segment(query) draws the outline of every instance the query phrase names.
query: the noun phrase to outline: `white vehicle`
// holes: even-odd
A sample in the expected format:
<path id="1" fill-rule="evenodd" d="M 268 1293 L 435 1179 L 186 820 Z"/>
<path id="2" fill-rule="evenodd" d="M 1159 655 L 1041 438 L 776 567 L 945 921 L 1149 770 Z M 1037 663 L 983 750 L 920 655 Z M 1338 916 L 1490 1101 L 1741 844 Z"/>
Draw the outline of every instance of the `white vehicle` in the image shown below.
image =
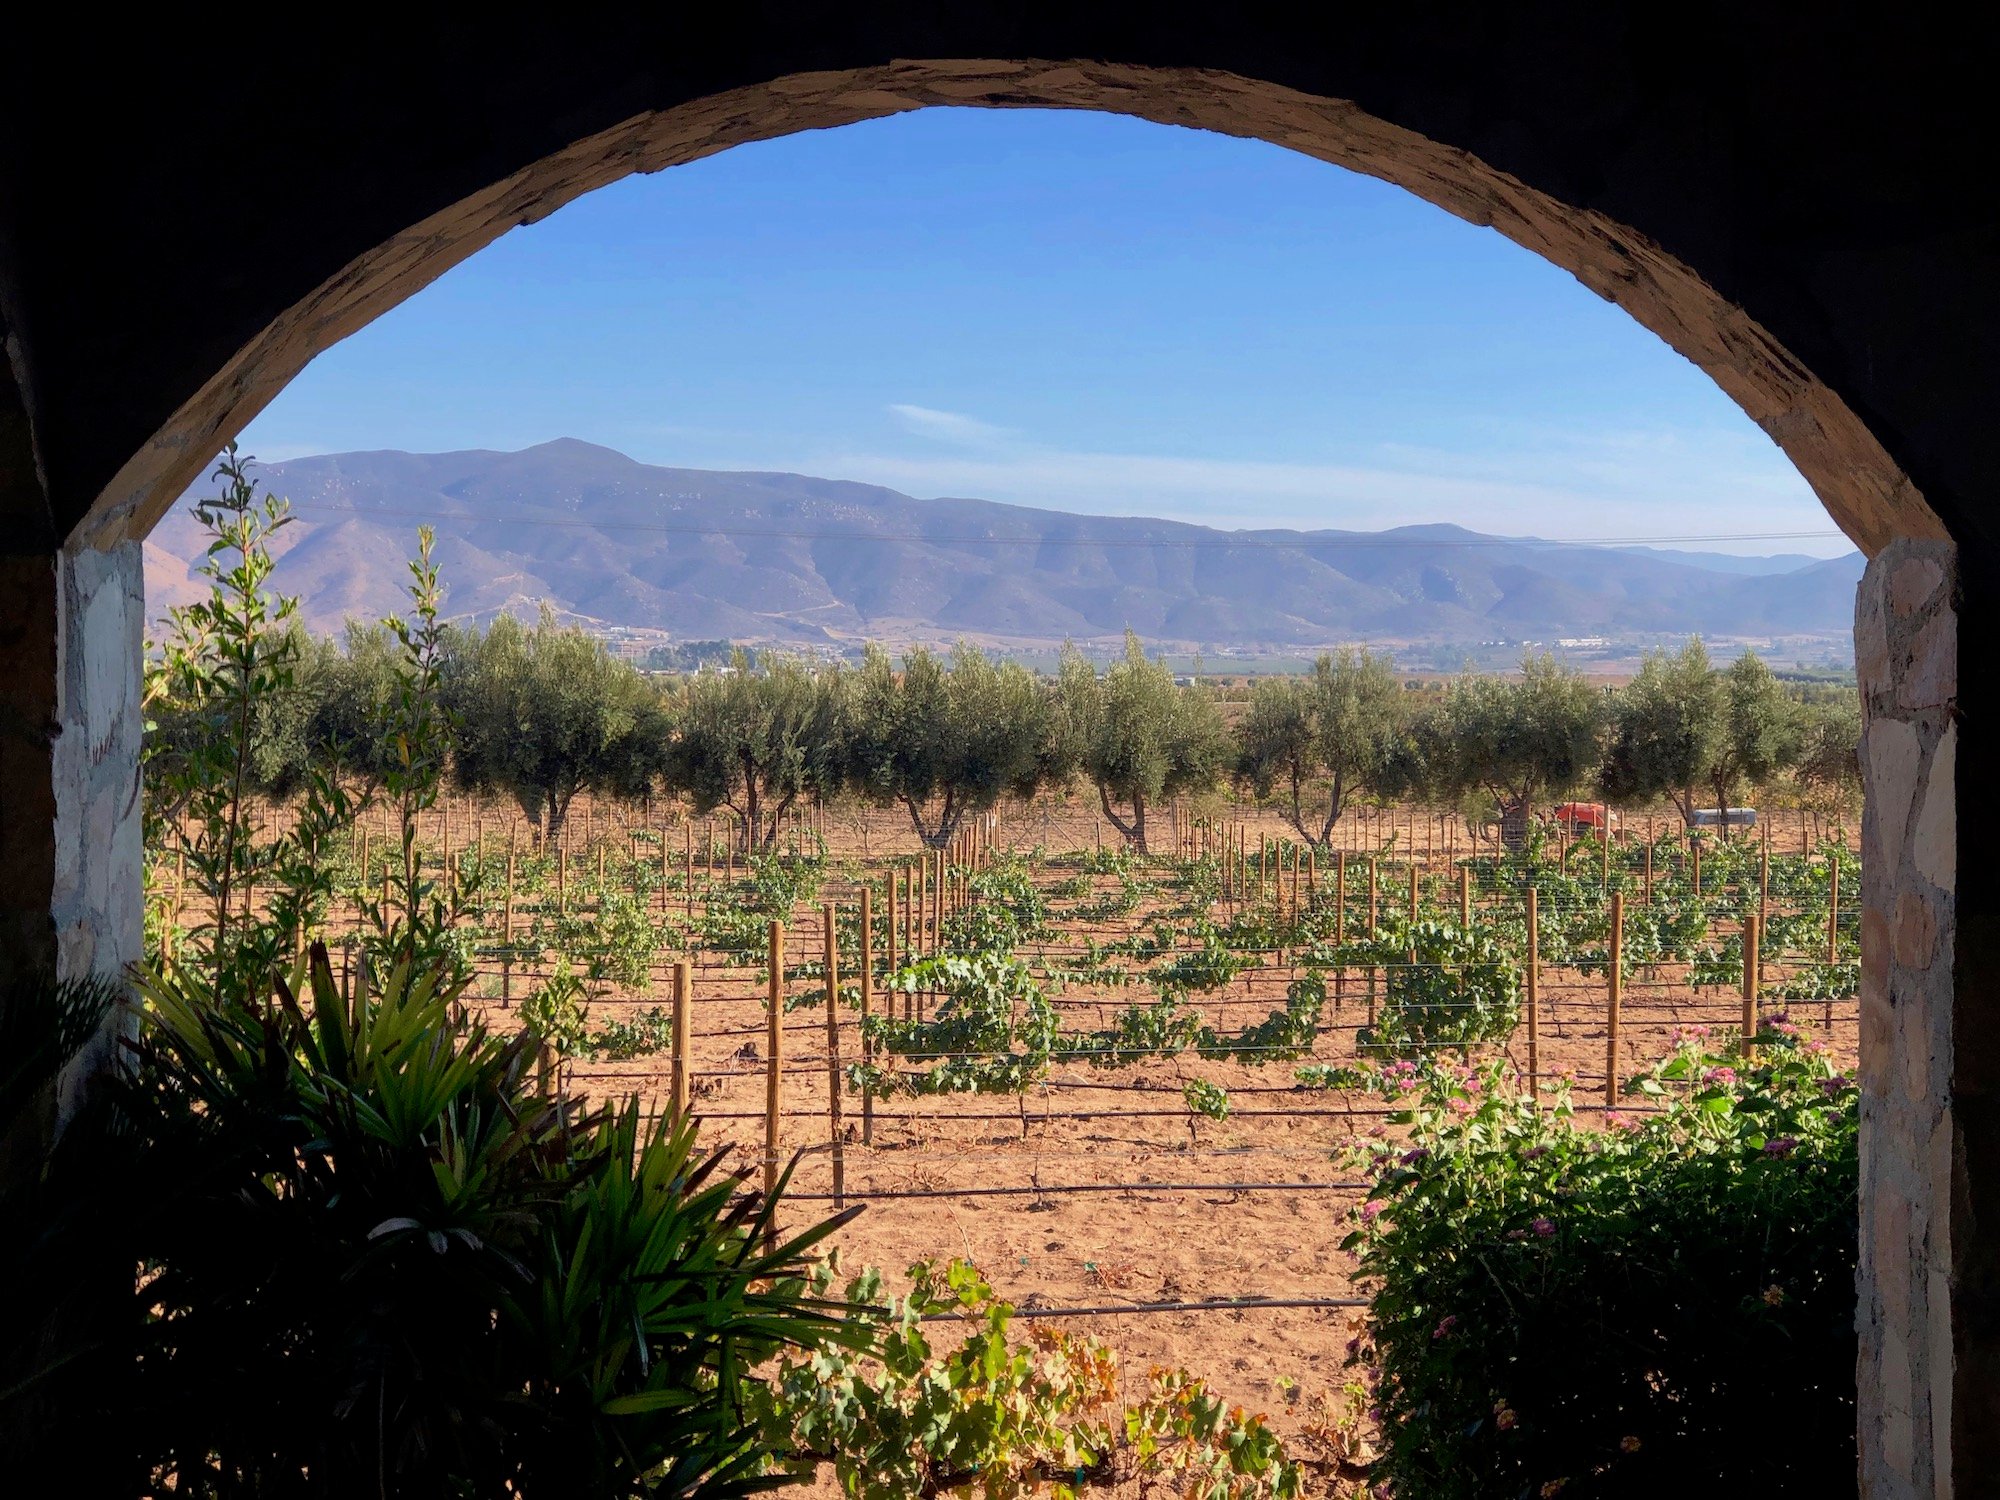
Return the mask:
<path id="1" fill-rule="evenodd" d="M 1703 808 L 1694 810 L 1689 826 L 1697 828 L 1752 828 L 1757 826 L 1758 817 L 1757 810 L 1750 808 Z"/>

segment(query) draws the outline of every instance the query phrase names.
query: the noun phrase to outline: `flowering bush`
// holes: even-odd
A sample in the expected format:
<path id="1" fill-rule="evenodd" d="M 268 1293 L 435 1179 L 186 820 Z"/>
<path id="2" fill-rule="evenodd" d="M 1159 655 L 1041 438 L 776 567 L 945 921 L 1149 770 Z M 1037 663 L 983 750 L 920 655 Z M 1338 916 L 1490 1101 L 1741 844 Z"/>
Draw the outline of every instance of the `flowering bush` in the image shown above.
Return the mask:
<path id="1" fill-rule="evenodd" d="M 1579 1128 L 1563 1095 L 1538 1105 L 1503 1083 L 1500 1070 L 1430 1069 L 1412 1096 L 1407 1143 L 1374 1147 L 1380 1176 L 1348 1239 L 1373 1300 L 1368 1331 L 1352 1354 L 1376 1381 L 1383 1455 L 1374 1472 L 1400 1500 L 1506 1496 L 1687 1496 L 1706 1485 L 1723 1494 L 1851 1494 L 1855 1462 L 1853 1289 L 1857 1217 L 1856 1092 L 1793 1027 L 1770 1027 L 1749 1057 L 1715 1055 L 1706 1036 L 1686 1035 L 1674 1053 L 1627 1086 L 1639 1107 L 1610 1115 L 1605 1132 Z"/>

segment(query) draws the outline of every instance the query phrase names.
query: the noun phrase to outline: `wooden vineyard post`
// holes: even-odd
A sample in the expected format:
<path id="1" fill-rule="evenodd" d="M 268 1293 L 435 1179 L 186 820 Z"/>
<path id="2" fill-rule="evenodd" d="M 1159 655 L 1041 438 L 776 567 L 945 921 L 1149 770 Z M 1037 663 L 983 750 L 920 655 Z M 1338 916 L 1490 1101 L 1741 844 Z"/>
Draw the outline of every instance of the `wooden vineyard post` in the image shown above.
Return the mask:
<path id="1" fill-rule="evenodd" d="M 1316 846 L 1309 846 L 1306 851 L 1306 895 L 1309 906 L 1316 901 L 1317 887 L 1317 853 Z"/>
<path id="2" fill-rule="evenodd" d="M 1471 872 L 1469 866 L 1461 865 L 1459 871 L 1460 877 L 1459 884 L 1461 928 L 1468 932 L 1471 930 L 1472 915 L 1471 894 Z"/>
<path id="3" fill-rule="evenodd" d="M 1369 858 L 1368 877 L 1368 914 L 1367 935 L 1372 941 L 1377 935 L 1379 905 L 1379 865 L 1378 856 L 1370 854 Z"/>
<path id="4" fill-rule="evenodd" d="M 674 963 L 672 989 L 671 1096 L 674 1122 L 677 1127 L 686 1124 L 690 1101 L 689 1055 L 692 966 L 687 960 Z"/>
<path id="5" fill-rule="evenodd" d="M 1826 960 L 1829 967 L 1829 985 L 1833 968 L 1838 962 L 1838 926 L 1840 906 L 1840 867 L 1837 853 L 1829 853 L 1829 906 Z M 1823 1005 L 1823 1022 L 1826 1029 L 1831 1030 L 1833 1009 L 1830 995 Z"/>
<path id="6" fill-rule="evenodd" d="M 779 1179 L 780 1101 L 782 1075 L 784 972 L 784 931 L 782 923 L 774 919 L 768 923 L 767 940 L 768 976 L 767 1006 L 768 1012 L 764 1160 L 764 1191 L 767 1207 L 775 1198 Z M 776 1247 L 777 1229 L 774 1217 L 767 1228 L 767 1246 Z"/>
<path id="7" fill-rule="evenodd" d="M 1605 825 L 1601 831 L 1601 873 L 1600 888 L 1606 892 L 1609 888 L 1611 859 L 1611 834 L 1609 826 L 1609 812 L 1608 807 L 1605 811 Z"/>
<path id="8" fill-rule="evenodd" d="M 663 914 L 668 906 L 668 890 L 670 875 L 670 853 L 665 826 L 660 829 L 660 864 L 659 868 L 660 888 L 660 904 Z"/>
<path id="9" fill-rule="evenodd" d="M 1741 1028 L 1742 1050 L 1746 1058 L 1753 1048 L 1759 1028 L 1760 954 L 1760 919 L 1755 913 L 1745 913 L 1742 926 L 1742 1009 Z"/>
<path id="10" fill-rule="evenodd" d="M 567 861 L 567 849 L 566 842 L 558 845 L 557 858 L 557 891 L 559 912 L 566 912 Z"/>
<path id="11" fill-rule="evenodd" d="M 1607 1109 L 1615 1105 L 1617 1096 L 1620 1017 L 1622 998 L 1622 965 L 1624 929 L 1624 904 L 1622 892 L 1612 892 L 1611 903 L 1608 973 L 1605 1101 Z"/>
<path id="12" fill-rule="evenodd" d="M 597 875 L 598 883 L 601 890 L 606 880 L 606 868 L 607 864 L 606 847 L 603 842 L 599 842 L 597 849 Z"/>
<path id="13" fill-rule="evenodd" d="M 1413 850 L 1409 866 L 1408 919 L 1413 930 L 1419 919 L 1419 905 L 1421 881 L 1421 872 Z"/>
<path id="14" fill-rule="evenodd" d="M 1344 947 L 1346 939 L 1347 901 L 1346 850 L 1336 850 L 1333 855 L 1336 869 L 1335 882 L 1335 938 L 1337 947 Z M 1335 1014 L 1339 1015 L 1344 997 L 1346 965 L 1344 960 L 1335 970 Z"/>
<path id="15" fill-rule="evenodd" d="M 1531 884 L 1526 892 L 1525 923 L 1526 927 L 1525 989 L 1529 1088 L 1531 1098 L 1538 1097 L 1539 1081 L 1539 943 L 1538 892 Z"/>
<path id="16" fill-rule="evenodd" d="M 1644 885 L 1644 903 L 1650 907 L 1654 902 L 1654 852 L 1650 835 L 1644 851 L 1643 881 Z"/>
<path id="17" fill-rule="evenodd" d="M 833 1199 L 836 1210 L 844 1208 L 844 1153 L 839 1042 L 839 967 L 836 913 L 832 904 L 822 906 L 823 928 L 823 954 L 825 977 L 826 1044 L 829 1093 L 829 1119 Z"/>
<path id="18" fill-rule="evenodd" d="M 503 946 L 501 960 L 501 997 L 503 1010 L 511 1007 L 511 974 L 514 952 L 515 926 L 514 922 L 515 854 L 511 847 L 507 859 L 507 878 L 503 909 Z"/>
<path id="19" fill-rule="evenodd" d="M 1690 871 L 1690 881 L 1698 908 L 1702 892 L 1702 883 L 1701 860 L 1702 844 L 1697 840 L 1691 840 Z"/>
<path id="20" fill-rule="evenodd" d="M 872 1084 L 867 1070 L 872 1066 L 873 1049 L 869 1031 L 873 982 L 873 949 L 871 889 L 864 883 L 860 891 L 860 938 L 858 962 L 860 1037 L 860 1059 L 863 1068 L 862 1099 L 862 1144 L 872 1146 L 873 1124 Z"/>
<path id="21" fill-rule="evenodd" d="M 1761 924 L 1768 918 L 1770 844 L 1768 823 L 1764 826 L 1764 838 L 1760 861 L 1758 910 L 1758 917 Z"/>
<path id="22" fill-rule="evenodd" d="M 1300 913 L 1301 875 L 1301 850 L 1294 844 L 1291 851 L 1290 890 L 1291 916 L 1294 925 L 1298 922 Z"/>
<path id="23" fill-rule="evenodd" d="M 944 889 L 947 871 L 944 851 L 940 850 L 936 852 L 934 877 L 932 884 L 932 952 L 941 952 L 943 947 L 943 923 L 945 914 Z"/>

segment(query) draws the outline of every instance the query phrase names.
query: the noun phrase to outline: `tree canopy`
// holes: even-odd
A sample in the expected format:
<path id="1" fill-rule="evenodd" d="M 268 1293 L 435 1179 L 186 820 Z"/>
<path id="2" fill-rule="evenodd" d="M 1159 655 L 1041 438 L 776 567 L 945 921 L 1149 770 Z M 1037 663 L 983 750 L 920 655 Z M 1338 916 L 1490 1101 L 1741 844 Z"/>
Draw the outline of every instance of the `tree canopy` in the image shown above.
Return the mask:
<path id="1" fill-rule="evenodd" d="M 944 847 L 968 814 L 989 809 L 1005 794 L 1032 795 L 1044 773 L 1049 717 L 1047 697 L 1030 673 L 1016 663 L 996 664 L 983 652 L 961 641 L 947 662 L 922 647 L 907 653 L 900 674 L 886 651 L 870 646 L 854 683 L 847 739 L 851 784 L 875 802 L 904 806 L 919 837 L 930 847 Z"/>
<path id="2" fill-rule="evenodd" d="M 1179 685 L 1164 664 L 1147 658 L 1136 636 L 1127 631 L 1125 654 L 1102 675 L 1074 648 L 1064 648 L 1057 684 L 1056 761 L 1078 769 L 1096 788 L 1105 816 L 1141 854 L 1148 851 L 1147 809 L 1163 799 L 1212 786 L 1226 761 L 1227 731 L 1216 704 L 1199 691 Z"/>
<path id="3" fill-rule="evenodd" d="M 1404 717 L 1403 695 L 1388 657 L 1344 648 L 1337 654 L 1321 653 L 1310 676 L 1264 678 L 1254 687 L 1248 713 L 1237 729 L 1237 775 L 1262 798 L 1281 786 L 1287 796 L 1286 818 L 1303 839 L 1325 846 L 1350 796 L 1380 788 L 1390 768 Z"/>
<path id="4" fill-rule="evenodd" d="M 642 795 L 658 771 L 669 730 L 663 705 L 646 679 L 581 629 L 557 625 L 546 613 L 531 630 L 504 614 L 486 631 L 461 635 L 449 663 L 448 702 L 457 727 L 456 777 L 464 788 L 512 795 L 525 815 L 548 835 L 558 834 L 575 796 L 582 792 Z"/>
<path id="5" fill-rule="evenodd" d="M 801 795 L 829 795 L 841 786 L 847 767 L 846 745 L 848 678 L 838 667 L 818 668 L 791 657 L 765 652 L 757 672 L 739 652 L 729 671 L 705 670 L 683 680 L 674 708 L 674 733 L 664 752 L 668 787 L 688 796 L 697 813 L 705 815 L 723 806 L 735 814 L 743 847 L 770 847 L 778 837 L 785 816 Z"/>

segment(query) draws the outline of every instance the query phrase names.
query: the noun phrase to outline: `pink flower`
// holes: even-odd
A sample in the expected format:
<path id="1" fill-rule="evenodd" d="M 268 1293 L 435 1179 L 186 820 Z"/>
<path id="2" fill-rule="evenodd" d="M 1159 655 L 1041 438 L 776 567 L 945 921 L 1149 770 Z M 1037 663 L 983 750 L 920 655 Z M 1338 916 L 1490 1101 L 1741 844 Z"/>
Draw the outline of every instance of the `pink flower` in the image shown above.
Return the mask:
<path id="1" fill-rule="evenodd" d="M 1622 1131 L 1633 1130 L 1637 1128 L 1637 1122 L 1629 1116 L 1617 1110 L 1607 1110 L 1605 1114 L 1605 1124 L 1608 1129 Z"/>
<path id="2" fill-rule="evenodd" d="M 1701 1075 L 1701 1082 L 1728 1085 L 1737 1082 L 1737 1072 L 1731 1067 L 1725 1065 L 1705 1070 Z"/>
<path id="3" fill-rule="evenodd" d="M 1429 1154 L 1426 1148 L 1414 1148 L 1403 1153 L 1399 1160 L 1402 1165 L 1411 1165 L 1424 1159 Z"/>
<path id="4" fill-rule="evenodd" d="M 1386 1205 L 1384 1200 L 1372 1199 L 1362 1205 L 1360 1212 L 1363 1220 L 1371 1222 L 1381 1213 Z"/>
<path id="5" fill-rule="evenodd" d="M 1556 1231 L 1554 1223 L 1546 1217 L 1541 1217 L 1532 1221 L 1530 1227 L 1536 1236 L 1543 1238 L 1552 1237 Z"/>
<path id="6" fill-rule="evenodd" d="M 1503 1431 L 1510 1430 L 1516 1425 L 1517 1417 L 1514 1411 L 1503 1406 L 1495 1413 L 1495 1424 L 1497 1429 Z"/>
<path id="7" fill-rule="evenodd" d="M 1455 1315 L 1447 1315 L 1439 1322 L 1432 1335 L 1433 1340 L 1440 1340 L 1448 1336 L 1456 1328 L 1458 1321 Z"/>
<path id="8" fill-rule="evenodd" d="M 1455 1095 L 1448 1101 L 1448 1106 L 1452 1112 L 1462 1117 L 1470 1114 L 1474 1107 L 1470 1100 L 1460 1095 Z"/>
<path id="9" fill-rule="evenodd" d="M 1850 1080 L 1844 1075 L 1836 1075 L 1821 1082 L 1821 1088 L 1830 1097 L 1835 1096 L 1850 1086 Z"/>

